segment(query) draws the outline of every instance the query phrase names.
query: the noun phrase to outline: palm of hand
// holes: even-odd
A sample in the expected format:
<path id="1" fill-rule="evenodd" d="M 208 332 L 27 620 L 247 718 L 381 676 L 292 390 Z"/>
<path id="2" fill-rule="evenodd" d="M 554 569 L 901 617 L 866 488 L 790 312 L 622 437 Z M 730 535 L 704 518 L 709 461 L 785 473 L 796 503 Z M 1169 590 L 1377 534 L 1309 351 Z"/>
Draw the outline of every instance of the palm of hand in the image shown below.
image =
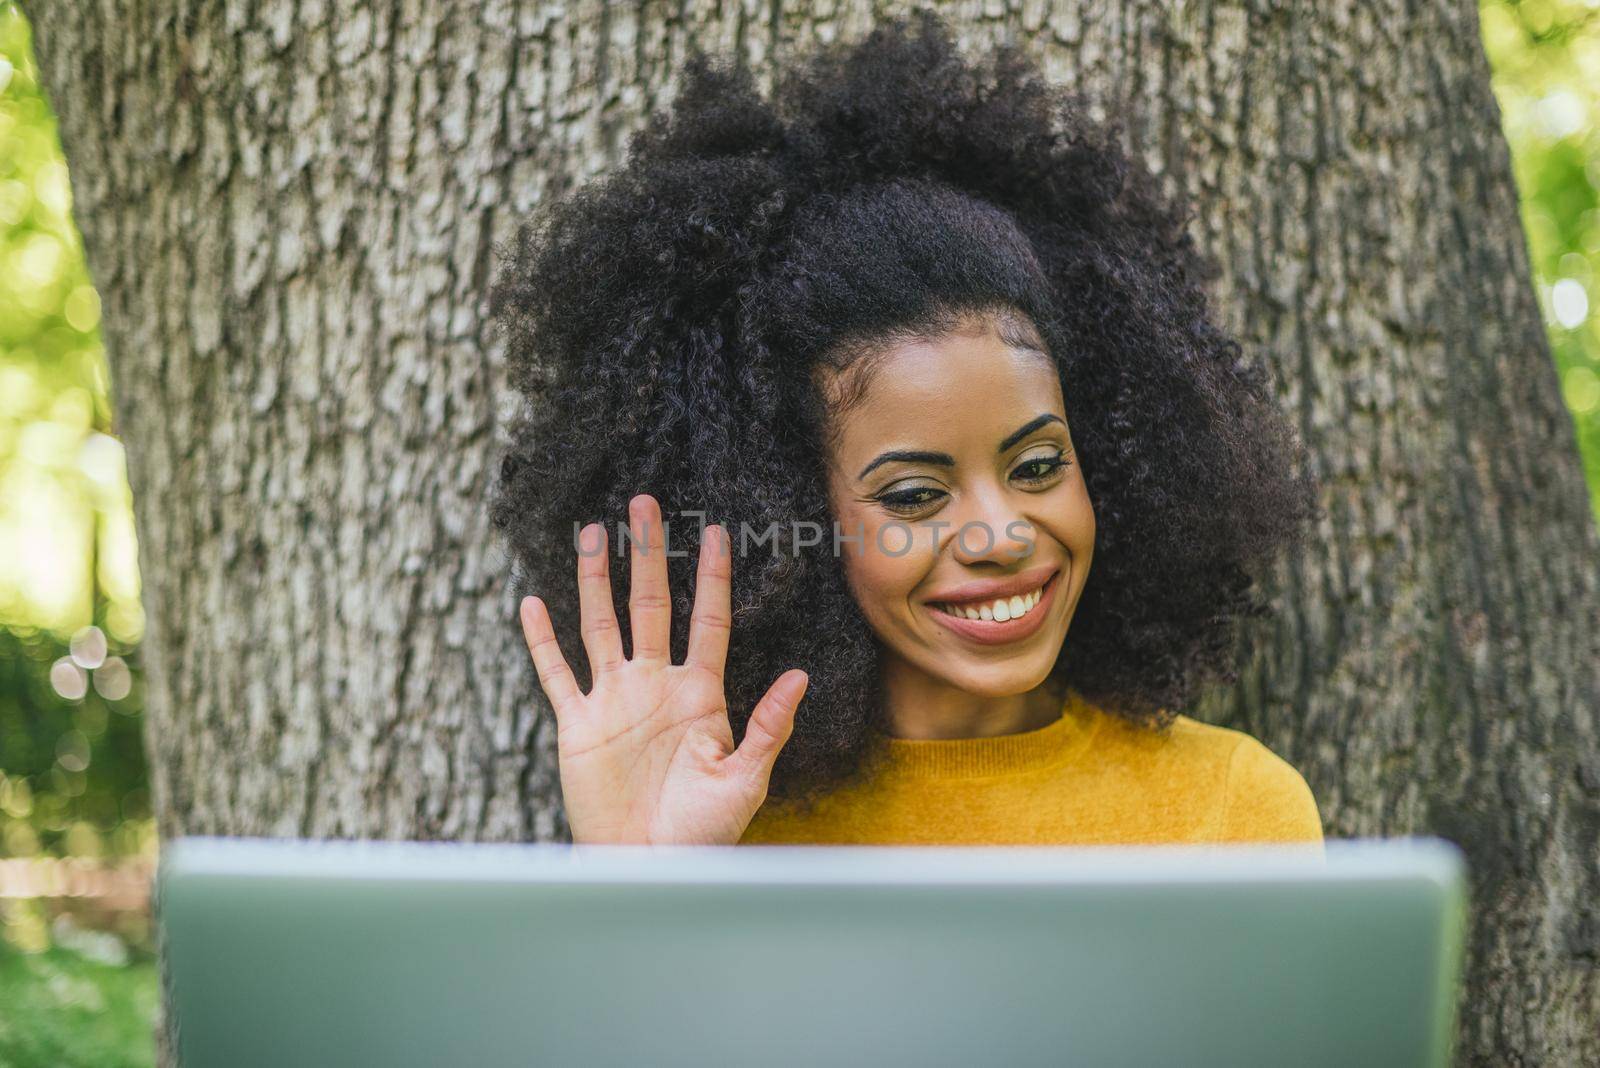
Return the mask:
<path id="1" fill-rule="evenodd" d="M 583 638 L 595 684 L 583 695 L 554 638 L 546 606 L 535 596 L 522 602 L 522 622 L 529 649 L 557 718 L 561 785 L 575 843 L 734 844 L 764 800 L 773 762 L 792 729 L 795 711 L 808 679 L 795 669 L 779 677 L 753 711 L 744 741 L 735 747 L 725 698 L 723 676 L 729 630 L 730 572 L 726 532 L 710 525 L 701 549 L 687 659 L 679 666 L 669 662 L 670 613 L 665 558 L 658 539 L 652 550 L 649 531 L 661 529 L 659 505 L 643 494 L 630 504 L 632 658 L 624 658 L 611 596 L 603 527 L 591 524 L 578 565 Z"/>

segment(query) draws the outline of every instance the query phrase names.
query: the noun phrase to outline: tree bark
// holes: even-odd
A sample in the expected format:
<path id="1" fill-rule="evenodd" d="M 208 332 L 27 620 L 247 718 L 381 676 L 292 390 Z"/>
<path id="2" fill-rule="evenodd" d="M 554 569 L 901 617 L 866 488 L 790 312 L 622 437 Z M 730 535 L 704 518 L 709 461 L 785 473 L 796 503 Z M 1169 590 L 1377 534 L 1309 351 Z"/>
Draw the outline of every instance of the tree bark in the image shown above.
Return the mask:
<path id="1" fill-rule="evenodd" d="M 119 433 L 127 444 L 146 582 L 150 776 L 162 835 L 199 833 L 520 840 L 562 836 L 551 727 L 522 643 L 484 506 L 513 398 L 485 311 L 495 249 L 531 207 L 618 161 L 627 133 L 669 100 L 688 41 L 741 58 L 767 86 L 773 57 L 834 36 L 855 37 L 903 3 L 538 4 L 516 0 L 281 0 L 119 5 L 32 1 L 39 61 L 56 107 L 90 265 L 102 295 Z M 1324 483 L 1328 518 L 1319 540 L 1282 569 L 1278 617 L 1255 631 L 1245 678 L 1196 713 L 1255 733 L 1306 773 L 1332 837 L 1439 833 L 1463 845 L 1472 870 L 1473 915 L 1459 1046 L 1462 1064 L 1600 1064 L 1600 546 L 1532 287 L 1509 161 L 1471 0 L 1374 8 L 1351 1 L 1090 4 L 995 1 L 942 4 L 970 49 L 1020 37 L 1055 77 L 1084 85 L 1104 112 L 1126 114 L 1128 143 L 1195 205 L 1194 235 L 1225 267 L 1215 292 L 1228 325 L 1271 360 Z"/>

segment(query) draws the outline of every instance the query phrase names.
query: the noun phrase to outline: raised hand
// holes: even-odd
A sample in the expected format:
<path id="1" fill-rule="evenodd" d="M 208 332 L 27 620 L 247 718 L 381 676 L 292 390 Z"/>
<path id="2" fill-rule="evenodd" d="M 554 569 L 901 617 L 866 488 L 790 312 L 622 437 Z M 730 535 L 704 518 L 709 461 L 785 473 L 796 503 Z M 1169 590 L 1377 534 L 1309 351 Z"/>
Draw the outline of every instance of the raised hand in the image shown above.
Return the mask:
<path id="1" fill-rule="evenodd" d="M 718 525 L 704 528 L 686 659 L 677 666 L 670 659 L 670 602 L 661 511 L 653 496 L 638 495 L 629 506 L 632 656 L 625 658 L 610 587 L 608 543 L 604 526 L 595 522 L 581 530 L 578 575 L 582 638 L 591 667 L 592 689 L 583 694 L 556 641 L 547 605 L 537 596 L 526 597 L 519 608 L 523 630 L 540 681 L 557 717 L 560 782 L 575 843 L 736 844 L 765 797 L 773 764 L 789 735 L 809 677 L 799 668 L 782 673 L 756 705 L 741 743 L 735 748 L 724 691 L 724 674 L 731 623 L 731 552 L 727 531 Z"/>

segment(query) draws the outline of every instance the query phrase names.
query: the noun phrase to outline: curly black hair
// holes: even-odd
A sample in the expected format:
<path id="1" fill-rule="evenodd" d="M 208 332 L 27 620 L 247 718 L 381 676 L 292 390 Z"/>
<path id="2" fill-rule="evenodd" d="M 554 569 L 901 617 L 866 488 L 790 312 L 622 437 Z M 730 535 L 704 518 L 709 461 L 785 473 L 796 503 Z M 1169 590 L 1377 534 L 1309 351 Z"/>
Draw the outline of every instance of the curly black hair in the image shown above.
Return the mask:
<path id="1" fill-rule="evenodd" d="M 866 367 L 887 340 L 937 337 L 974 314 L 1029 319 L 1059 367 L 1069 424 L 1098 523 L 1093 566 L 1049 682 L 1160 730 L 1210 682 L 1237 679 L 1238 621 L 1267 611 L 1256 584 L 1277 553 L 1297 541 L 1320 508 L 1300 443 L 1278 407 L 1266 369 L 1214 322 L 1202 285 L 1216 274 L 1150 173 L 1120 147 L 1120 122 L 1094 123 L 1081 93 L 1050 83 L 1015 44 L 969 62 L 940 17 L 926 11 L 879 25 L 861 41 L 826 44 L 779 69 L 767 100 L 744 69 L 691 52 L 670 113 L 655 115 L 631 137 L 622 167 L 537 210 L 502 252 L 490 310 L 504 332 L 511 383 L 524 397 L 493 496 L 492 519 L 508 541 L 514 593 L 544 596 L 570 663 L 587 686 L 578 623 L 574 536 L 579 523 L 624 521 L 633 494 L 652 493 L 672 528 L 673 657 L 685 656 L 696 554 L 672 519 L 692 511 L 729 528 L 833 524 L 824 466 L 831 415 L 816 369 Z M 787 668 L 803 667 L 812 680 L 769 787 L 773 797 L 811 797 L 859 776 L 873 750 L 882 703 L 875 638 L 845 583 L 842 561 L 826 540 L 818 550 L 736 553 L 726 690 L 736 737 L 765 689 Z M 622 568 L 614 568 L 619 624 L 628 626 Z"/>

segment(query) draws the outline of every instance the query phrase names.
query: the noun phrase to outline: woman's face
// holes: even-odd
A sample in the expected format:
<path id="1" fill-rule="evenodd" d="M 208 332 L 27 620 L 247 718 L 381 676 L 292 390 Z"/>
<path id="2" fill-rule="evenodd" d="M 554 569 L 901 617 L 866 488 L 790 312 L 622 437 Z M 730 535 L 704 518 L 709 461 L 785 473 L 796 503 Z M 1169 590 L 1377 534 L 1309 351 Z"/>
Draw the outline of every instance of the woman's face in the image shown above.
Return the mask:
<path id="1" fill-rule="evenodd" d="M 1088 574 L 1095 535 L 1095 516 L 1071 443 L 1057 370 L 1044 353 L 1005 343 L 986 321 L 981 332 L 955 332 L 934 341 L 896 343 L 875 363 L 865 391 L 836 421 L 835 444 L 829 453 L 829 484 L 846 580 L 895 670 L 907 668 L 970 693 L 988 696 L 1020 695 L 1043 682 L 1057 658 Z M 860 543 L 842 540 L 860 533 Z"/>

